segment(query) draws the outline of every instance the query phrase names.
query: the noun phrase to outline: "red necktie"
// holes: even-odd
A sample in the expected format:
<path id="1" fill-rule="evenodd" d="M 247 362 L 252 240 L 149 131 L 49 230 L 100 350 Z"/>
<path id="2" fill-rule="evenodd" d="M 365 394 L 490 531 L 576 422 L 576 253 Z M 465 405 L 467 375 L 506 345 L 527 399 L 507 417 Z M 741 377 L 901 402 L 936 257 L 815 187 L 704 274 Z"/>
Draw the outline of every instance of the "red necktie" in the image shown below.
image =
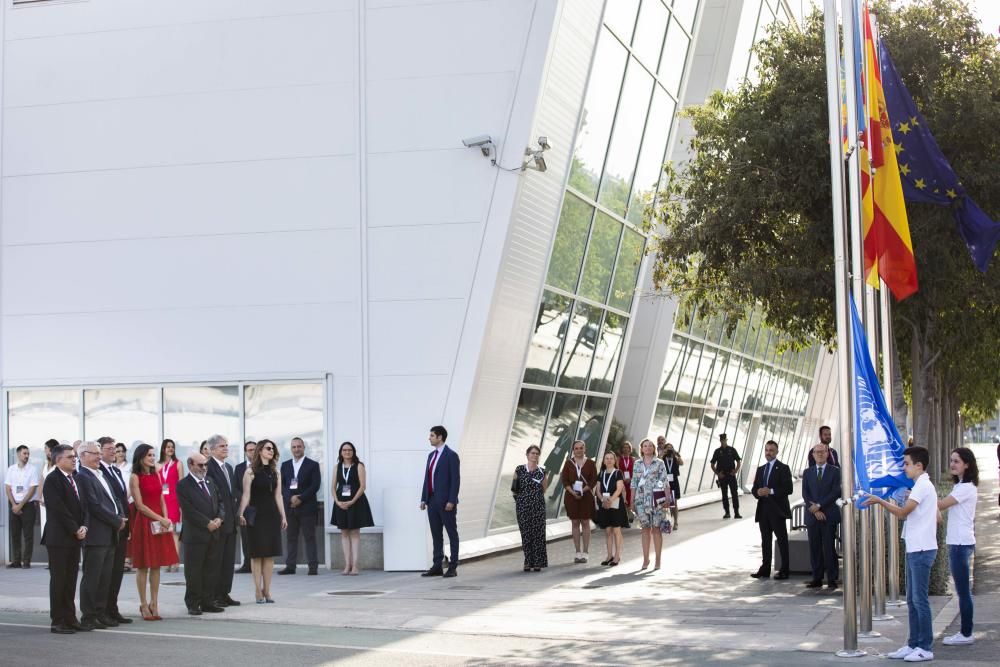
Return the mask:
<path id="1" fill-rule="evenodd" d="M 432 456 L 428 469 L 428 489 L 429 495 L 433 493 L 433 481 L 434 467 L 440 450 L 435 450 Z"/>
<path id="2" fill-rule="evenodd" d="M 73 476 L 66 476 L 69 481 L 77 497 L 78 498 L 79 498 L 79 494 L 78 489 L 72 477 Z"/>

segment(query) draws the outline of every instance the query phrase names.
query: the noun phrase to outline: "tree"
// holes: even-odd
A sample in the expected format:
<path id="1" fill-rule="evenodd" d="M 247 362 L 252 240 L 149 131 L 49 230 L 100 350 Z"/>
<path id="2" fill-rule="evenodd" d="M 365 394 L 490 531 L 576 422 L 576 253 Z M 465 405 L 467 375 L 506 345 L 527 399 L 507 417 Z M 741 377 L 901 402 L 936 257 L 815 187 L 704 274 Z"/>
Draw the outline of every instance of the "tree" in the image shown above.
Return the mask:
<path id="1" fill-rule="evenodd" d="M 801 28 L 777 25 L 757 47 L 759 81 L 730 92 L 717 92 L 703 105 L 684 110 L 694 129 L 690 161 L 681 169 L 668 164 L 665 191 L 647 211 L 646 224 L 661 234 L 651 246 L 655 257 L 654 280 L 658 288 L 676 294 L 706 317 L 723 311 L 732 323 L 751 308 L 760 307 L 767 325 L 785 333 L 799 346 L 817 339 L 831 345 L 835 335 L 832 211 L 829 178 L 829 151 L 822 15 L 816 11 Z M 983 274 L 976 271 L 948 211 L 933 206 L 907 204 L 920 285 L 918 293 L 893 306 L 894 332 L 913 411 L 915 441 L 941 450 L 957 441 L 957 413 L 960 408 L 976 416 L 995 407 L 1000 391 L 1000 265 Z M 937 139 L 971 196 L 988 212 L 1000 212 L 1000 57 L 997 39 L 983 34 L 967 6 L 958 0 L 923 0 L 898 7 L 875 3 L 881 30 L 895 63 Z"/>

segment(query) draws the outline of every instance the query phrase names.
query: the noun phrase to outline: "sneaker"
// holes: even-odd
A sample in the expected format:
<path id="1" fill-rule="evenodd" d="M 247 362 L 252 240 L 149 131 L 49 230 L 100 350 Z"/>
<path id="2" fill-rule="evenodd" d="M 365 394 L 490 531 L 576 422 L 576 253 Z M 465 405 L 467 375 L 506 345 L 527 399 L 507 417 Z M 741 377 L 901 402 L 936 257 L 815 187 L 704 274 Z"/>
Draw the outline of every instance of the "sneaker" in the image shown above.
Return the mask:
<path id="1" fill-rule="evenodd" d="M 585 553 L 581 553 L 581 563 L 587 563 L 588 561 L 588 553 L 584 552 Z"/>
<path id="2" fill-rule="evenodd" d="M 887 655 L 888 658 L 893 659 L 904 659 L 916 650 L 916 648 L 912 648 L 907 645 L 904 645 L 895 651 Z"/>
<path id="3" fill-rule="evenodd" d="M 944 645 L 964 645 L 973 644 L 975 640 L 973 636 L 966 636 L 959 632 L 951 636 L 946 637 L 942 640 Z"/>
<path id="4" fill-rule="evenodd" d="M 917 662 L 930 661 L 934 659 L 934 654 L 930 651 L 924 650 L 920 648 L 916 648 L 904 658 L 904 662 Z"/>
<path id="5" fill-rule="evenodd" d="M 577 564 L 584 562 L 582 559 L 582 555 L 580 552 L 576 552 L 574 559 L 574 563 Z"/>

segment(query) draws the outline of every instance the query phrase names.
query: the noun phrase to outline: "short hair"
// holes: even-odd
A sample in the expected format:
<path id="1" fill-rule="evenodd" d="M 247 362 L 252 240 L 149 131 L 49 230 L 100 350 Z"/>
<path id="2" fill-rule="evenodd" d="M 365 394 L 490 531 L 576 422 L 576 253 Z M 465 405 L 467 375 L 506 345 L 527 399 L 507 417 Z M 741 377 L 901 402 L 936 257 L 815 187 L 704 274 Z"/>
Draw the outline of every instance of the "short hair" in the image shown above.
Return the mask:
<path id="1" fill-rule="evenodd" d="M 51 458 L 53 463 L 57 462 L 60 458 L 68 452 L 73 452 L 73 448 L 69 445 L 65 445 L 59 444 L 52 448 L 51 453 Z"/>
<path id="2" fill-rule="evenodd" d="M 728 438 L 727 434 L 725 433 L 720 433 L 719 436 L 720 441 L 723 440 L 727 440 Z"/>
<path id="3" fill-rule="evenodd" d="M 439 425 L 435 425 L 430 428 L 430 432 L 436 435 L 446 442 L 448 434 L 447 429 L 443 426 Z"/>
<path id="4" fill-rule="evenodd" d="M 530 454 L 532 450 L 536 450 L 540 453 L 541 451 L 539 446 L 534 444 L 528 446 L 525 452 L 526 455 Z"/>
<path id="5" fill-rule="evenodd" d="M 810 452 L 811 452 L 815 451 L 817 447 L 821 447 L 829 451 L 830 448 L 828 444 L 820 442 L 816 443 L 811 447 Z"/>
<path id="6" fill-rule="evenodd" d="M 208 446 L 210 451 L 214 450 L 223 443 L 226 443 L 228 446 L 228 441 L 223 435 L 219 434 L 214 434 L 208 438 L 206 442 Z"/>
<path id="7" fill-rule="evenodd" d="M 954 483 L 965 482 L 978 486 L 979 480 L 979 474 L 977 460 L 975 455 L 970 448 L 960 447 L 952 450 L 952 454 L 957 454 L 964 463 L 966 464 L 967 468 L 961 479 L 952 474 L 952 479 Z"/>
<path id="8" fill-rule="evenodd" d="M 113 444 L 116 442 L 115 438 L 108 436 L 103 436 L 97 439 L 97 443 L 102 447 L 107 444 Z"/>
<path id="9" fill-rule="evenodd" d="M 123 444 L 122 442 L 117 442 L 116 445 L 116 451 L 120 449 L 126 452 L 127 452 L 127 447 L 124 442 Z"/>
<path id="10" fill-rule="evenodd" d="M 82 442 L 79 448 L 80 451 L 90 451 L 92 447 L 98 451 L 95 453 L 100 453 L 101 446 L 95 441 L 87 440 Z"/>
<path id="11" fill-rule="evenodd" d="M 926 448 L 918 446 L 913 446 L 905 449 L 903 453 L 904 456 L 909 455 L 913 464 L 920 463 L 925 471 L 927 470 L 930 461 L 929 452 Z"/>
<path id="12" fill-rule="evenodd" d="M 819 427 L 818 432 L 821 436 L 824 430 L 833 432 L 832 431 L 831 427 L 830 427 L 826 425 L 823 425 Z"/>
<path id="13" fill-rule="evenodd" d="M 290 443 L 297 441 L 302 442 L 304 446 L 304 439 L 298 436 L 297 436 L 290 438 Z"/>
<path id="14" fill-rule="evenodd" d="M 773 439 L 765 442 L 765 447 L 768 445 L 774 445 L 776 449 L 780 449 L 778 443 L 774 440 Z"/>
<path id="15" fill-rule="evenodd" d="M 193 464 L 193 455 L 189 455 L 186 460 L 186 463 L 189 469 L 190 469 Z"/>
<path id="16" fill-rule="evenodd" d="M 256 448 L 257 443 L 255 441 L 249 440 L 244 443 L 243 449 L 244 453 L 245 453 L 248 447 L 252 445 Z"/>
<path id="17" fill-rule="evenodd" d="M 28 446 L 22 444 L 15 449 L 16 453 L 20 453 L 20 451 L 25 450 L 29 450 Z"/>
<path id="18" fill-rule="evenodd" d="M 45 442 L 45 446 L 50 448 L 50 450 L 60 445 L 59 441 L 54 439 L 50 439 Z"/>

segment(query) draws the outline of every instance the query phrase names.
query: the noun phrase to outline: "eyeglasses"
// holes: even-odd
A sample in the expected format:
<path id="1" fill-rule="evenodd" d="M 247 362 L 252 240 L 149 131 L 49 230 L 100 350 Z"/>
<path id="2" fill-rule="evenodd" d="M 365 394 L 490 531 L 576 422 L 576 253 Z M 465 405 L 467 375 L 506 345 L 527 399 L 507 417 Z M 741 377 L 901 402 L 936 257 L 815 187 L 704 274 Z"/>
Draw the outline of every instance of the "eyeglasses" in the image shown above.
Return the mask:
<path id="1" fill-rule="evenodd" d="M 274 452 L 275 451 L 273 448 L 269 447 L 264 447 L 263 450 L 264 451 Z"/>

